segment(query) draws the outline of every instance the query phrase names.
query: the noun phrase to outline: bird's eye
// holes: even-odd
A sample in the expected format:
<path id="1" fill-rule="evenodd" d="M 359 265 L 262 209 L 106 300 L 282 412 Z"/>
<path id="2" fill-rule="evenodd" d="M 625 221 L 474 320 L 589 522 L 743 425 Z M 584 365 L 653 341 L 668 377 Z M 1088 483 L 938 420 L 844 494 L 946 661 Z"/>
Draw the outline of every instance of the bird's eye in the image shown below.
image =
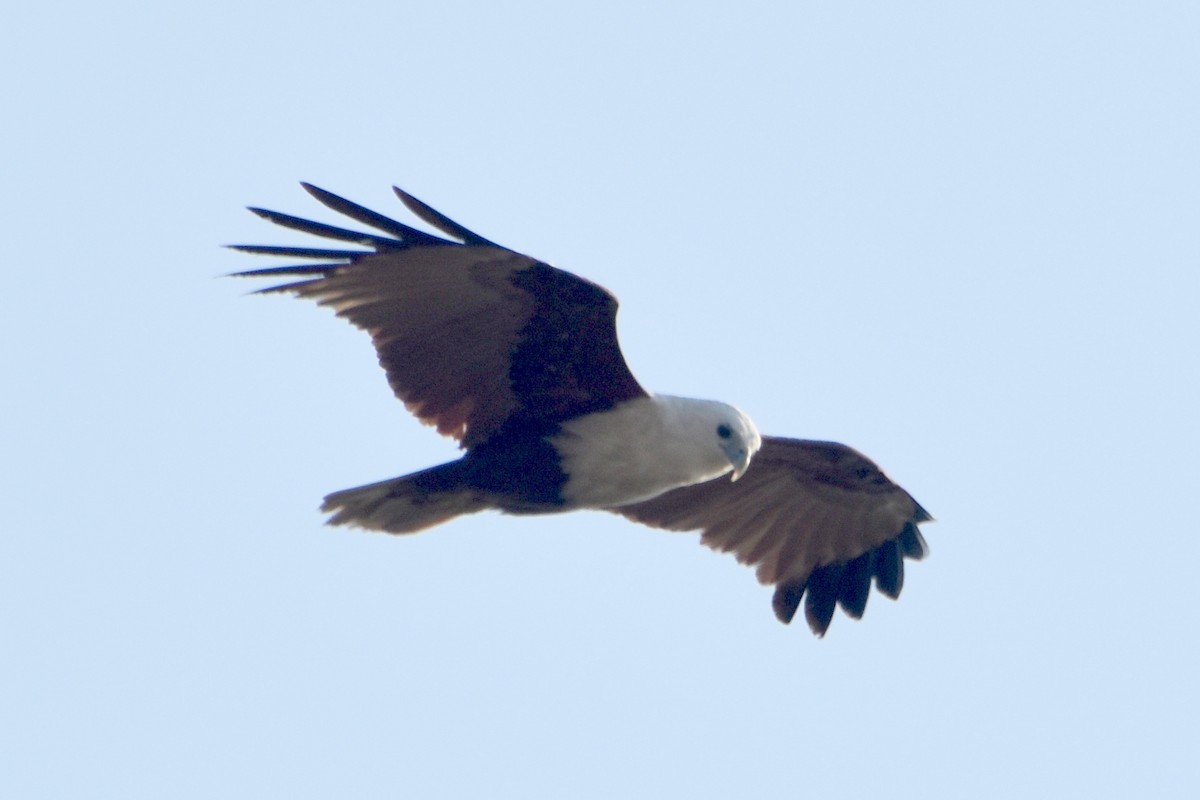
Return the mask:
<path id="1" fill-rule="evenodd" d="M 717 435 L 722 439 L 728 439 L 732 436 L 732 432 L 729 426 L 725 424 L 722 424 L 717 427 Z"/>

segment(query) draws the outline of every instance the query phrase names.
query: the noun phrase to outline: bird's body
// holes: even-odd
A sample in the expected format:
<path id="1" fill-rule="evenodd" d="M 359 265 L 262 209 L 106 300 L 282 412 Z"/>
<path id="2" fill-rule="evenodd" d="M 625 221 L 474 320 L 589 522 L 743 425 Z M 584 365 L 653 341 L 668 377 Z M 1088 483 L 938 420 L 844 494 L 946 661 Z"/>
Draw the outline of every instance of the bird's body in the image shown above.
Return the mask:
<path id="1" fill-rule="evenodd" d="M 492 509 L 514 514 L 542 514 L 584 509 L 612 509 L 656 497 L 667 491 L 718 477 L 735 469 L 741 473 L 762 441 L 752 423 L 736 409 L 723 403 L 655 395 L 623 401 L 616 407 L 558 423 L 500 435 L 472 448 L 459 460 L 389 481 L 334 493 L 327 497 L 322 510 L 335 514 L 331 521 L 395 533 L 413 533 L 459 515 Z M 735 444 L 723 450 L 714 431 L 727 423 Z"/>
<path id="2" fill-rule="evenodd" d="M 417 417 L 459 440 L 465 452 L 461 459 L 405 476 L 331 494 L 323 503 L 331 522 L 396 533 L 412 533 L 466 514 L 492 509 L 519 515 L 587 509 L 605 509 L 659 528 L 703 531 L 702 541 L 757 567 L 762 582 L 776 585 L 775 612 L 789 622 L 803 598 L 810 627 L 823 635 L 838 602 L 852 616 L 861 616 L 872 579 L 884 594 L 899 595 L 905 557 L 921 558 L 927 550 L 916 526 L 930 516 L 865 457 L 839 444 L 762 437 L 745 413 L 726 403 L 650 394 L 632 377 L 620 353 L 615 332 L 616 300 L 606 290 L 581 278 L 493 244 L 397 189 L 398 196 L 418 217 L 458 241 L 427 234 L 312 186 L 304 187 L 324 204 L 389 236 L 361 233 L 259 209 L 251 209 L 279 225 L 371 248 L 363 250 L 238 245 L 249 252 L 322 260 L 326 263 L 252 271 L 241 275 L 291 275 L 304 279 L 263 290 L 288 292 L 316 300 L 370 333 L 394 392 Z"/>

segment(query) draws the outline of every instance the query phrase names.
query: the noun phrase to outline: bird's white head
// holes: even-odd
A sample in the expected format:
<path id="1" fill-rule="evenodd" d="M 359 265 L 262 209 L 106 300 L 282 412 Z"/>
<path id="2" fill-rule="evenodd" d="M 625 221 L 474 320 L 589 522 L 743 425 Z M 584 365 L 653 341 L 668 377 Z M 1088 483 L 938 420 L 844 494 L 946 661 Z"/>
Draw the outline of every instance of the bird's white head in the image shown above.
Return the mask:
<path id="1" fill-rule="evenodd" d="M 715 429 L 718 445 L 733 467 L 732 480 L 737 480 L 749 466 L 752 458 L 762 445 L 761 436 L 751 419 L 736 407 L 720 404 L 725 406 L 726 413 L 723 421 L 717 423 Z"/>
<path id="2" fill-rule="evenodd" d="M 735 480 L 745 472 L 762 441 L 754 424 L 740 410 L 721 402 L 657 395 L 630 400 L 611 409 L 562 422 L 560 432 L 550 440 L 559 453 L 562 469 L 570 478 L 562 491 L 564 499 L 573 507 L 609 508 L 647 500 L 670 490 L 707 481 L 732 472 Z"/>
<path id="3" fill-rule="evenodd" d="M 752 458 L 761 446 L 762 440 L 757 428 L 747 415 L 735 407 L 723 402 L 664 396 L 659 395 L 656 399 L 660 403 L 671 406 L 673 411 L 672 417 L 680 424 L 687 428 L 685 438 L 711 455 L 704 458 L 715 466 L 726 464 L 732 466 L 732 479 L 737 480 L 748 468 Z"/>

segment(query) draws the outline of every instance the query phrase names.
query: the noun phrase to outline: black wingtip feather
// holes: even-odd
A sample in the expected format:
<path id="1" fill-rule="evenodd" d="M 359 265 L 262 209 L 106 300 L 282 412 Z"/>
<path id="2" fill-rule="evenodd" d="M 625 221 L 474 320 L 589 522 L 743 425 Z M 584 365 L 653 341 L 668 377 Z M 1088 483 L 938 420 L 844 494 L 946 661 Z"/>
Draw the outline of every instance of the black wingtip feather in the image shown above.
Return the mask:
<path id="1" fill-rule="evenodd" d="M 230 249 L 258 255 L 268 255 L 298 258 L 342 259 L 348 262 L 366 255 L 371 255 L 373 251 L 350 250 L 304 247 L 235 244 L 224 246 Z"/>
<path id="2" fill-rule="evenodd" d="M 838 603 L 849 616 L 858 620 L 863 616 L 869 597 L 874 564 L 874 551 L 868 551 L 847 564 L 841 579 L 841 585 L 838 596 Z"/>
<path id="3" fill-rule="evenodd" d="M 499 246 L 494 243 L 468 229 L 414 197 L 398 187 L 393 186 L 393 190 L 402 203 L 415 215 L 423 221 L 446 234 L 458 238 L 466 245 L 491 246 Z"/>
<path id="4" fill-rule="evenodd" d="M 877 588 L 884 594 L 893 599 L 897 599 L 903 587 L 904 575 L 904 568 L 898 540 L 890 540 L 876 551 L 874 570 Z"/>
<path id="5" fill-rule="evenodd" d="M 377 250 L 391 250 L 403 247 L 404 243 L 398 240 L 329 225 L 258 207 L 247 207 L 251 212 L 277 225 L 317 236 L 371 247 Z"/>
<path id="6" fill-rule="evenodd" d="M 780 584 L 776 589 L 772 599 L 773 609 L 778 620 L 785 624 L 790 624 L 802 600 L 806 585 L 804 581 L 794 581 L 788 583 Z"/>
<path id="7" fill-rule="evenodd" d="M 832 564 L 815 569 L 808 579 L 805 603 L 805 618 L 812 632 L 819 637 L 823 637 L 827 631 L 837 605 L 845 564 Z"/>
<path id="8" fill-rule="evenodd" d="M 315 275 L 324 276 L 345 265 L 342 261 L 338 263 L 326 263 L 275 267 L 230 273 L 226 277 L 257 277 L 287 275 Z"/>
<path id="9" fill-rule="evenodd" d="M 914 522 L 907 522 L 898 540 L 902 555 L 915 560 L 922 560 L 929 552 L 929 547 Z"/>

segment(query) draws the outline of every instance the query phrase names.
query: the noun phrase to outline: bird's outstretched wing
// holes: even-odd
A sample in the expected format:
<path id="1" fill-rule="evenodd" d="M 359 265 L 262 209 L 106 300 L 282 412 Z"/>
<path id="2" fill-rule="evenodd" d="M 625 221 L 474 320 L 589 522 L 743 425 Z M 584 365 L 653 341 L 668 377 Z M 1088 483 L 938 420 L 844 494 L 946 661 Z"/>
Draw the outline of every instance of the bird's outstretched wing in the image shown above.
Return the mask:
<path id="1" fill-rule="evenodd" d="M 317 301 L 369 332 L 394 392 L 419 419 L 471 448 L 508 426 L 538 426 L 609 408 L 621 401 L 646 395 L 622 359 L 615 328 L 616 298 L 596 284 L 492 243 L 396 188 L 395 192 L 412 213 L 451 239 L 418 230 L 313 186 L 301 185 L 322 204 L 386 236 L 349 230 L 258 208 L 251 211 L 279 225 L 369 249 L 237 245 L 233 248 L 259 254 L 315 260 L 319 263 L 241 272 L 238 276 L 301 277 L 295 281 L 260 291 L 290 293 Z"/>
<path id="2" fill-rule="evenodd" d="M 920 559 L 929 551 L 917 525 L 932 518 L 910 495 L 887 478 L 874 463 L 856 451 L 841 444 L 766 437 L 747 472 L 736 482 L 723 478 L 677 489 L 645 502 L 609 509 L 635 521 L 663 529 L 703 531 L 701 542 L 717 550 L 732 552 L 740 562 L 757 567 L 759 581 L 776 587 L 772 605 L 779 620 L 790 623 L 803 598 L 807 623 L 817 635 L 825 634 L 837 604 L 851 617 L 862 617 L 873 578 L 879 591 L 892 598 L 899 596 L 904 578 L 903 558 Z"/>

